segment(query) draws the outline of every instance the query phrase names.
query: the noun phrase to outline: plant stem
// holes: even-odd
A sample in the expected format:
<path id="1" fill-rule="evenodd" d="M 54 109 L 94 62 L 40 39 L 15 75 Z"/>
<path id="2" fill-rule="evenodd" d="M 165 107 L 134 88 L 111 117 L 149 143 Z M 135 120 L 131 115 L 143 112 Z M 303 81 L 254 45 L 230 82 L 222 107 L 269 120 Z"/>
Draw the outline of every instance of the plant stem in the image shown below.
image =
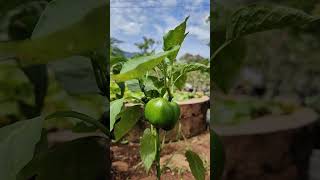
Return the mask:
<path id="1" fill-rule="evenodd" d="M 146 97 L 145 87 L 143 83 L 142 79 L 138 79 L 139 86 L 141 90 L 144 94 Z"/>
<path id="2" fill-rule="evenodd" d="M 157 142 L 157 146 L 156 161 L 157 176 L 157 180 L 160 180 L 161 176 L 161 172 L 160 159 L 160 151 L 161 153 L 160 141 L 159 128 L 156 128 Z"/>
<path id="3" fill-rule="evenodd" d="M 220 52 L 221 51 L 226 47 L 233 41 L 231 40 L 229 40 L 227 41 L 214 52 L 210 59 L 210 62 L 213 61 Z"/>
<path id="4" fill-rule="evenodd" d="M 173 97 L 173 96 L 169 87 L 167 87 L 168 96 L 168 100 L 171 101 L 172 101 Z"/>
<path id="5" fill-rule="evenodd" d="M 168 99 L 170 102 L 173 98 L 173 96 L 170 89 L 170 85 L 168 81 L 167 83 L 167 78 L 165 78 L 165 82 L 164 86 L 168 94 Z M 167 74 L 166 75 L 167 77 Z"/>
<path id="6" fill-rule="evenodd" d="M 168 99 L 170 102 L 173 98 L 173 96 L 170 89 L 170 80 L 172 75 L 167 76 L 169 75 L 168 74 L 167 65 L 164 70 L 164 87 L 166 90 L 168 94 Z M 172 68 L 172 65 L 171 66 Z"/>

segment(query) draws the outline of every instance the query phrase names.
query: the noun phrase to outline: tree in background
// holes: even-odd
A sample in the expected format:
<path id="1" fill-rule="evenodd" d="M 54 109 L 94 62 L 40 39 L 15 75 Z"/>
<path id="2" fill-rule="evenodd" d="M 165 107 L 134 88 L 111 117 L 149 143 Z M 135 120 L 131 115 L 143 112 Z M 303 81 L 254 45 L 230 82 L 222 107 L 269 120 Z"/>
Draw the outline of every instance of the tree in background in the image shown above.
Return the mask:
<path id="1" fill-rule="evenodd" d="M 140 54 L 139 52 L 138 56 L 143 55 L 150 55 L 154 53 L 155 51 L 154 45 L 158 43 L 154 39 L 143 36 L 143 42 L 133 44 L 140 50 Z"/>
<path id="2" fill-rule="evenodd" d="M 115 38 L 111 37 L 110 43 L 111 49 L 112 56 L 113 55 L 119 55 L 123 56 L 124 53 L 123 52 L 118 46 L 119 44 L 123 42 L 124 41 L 119 40 Z"/>

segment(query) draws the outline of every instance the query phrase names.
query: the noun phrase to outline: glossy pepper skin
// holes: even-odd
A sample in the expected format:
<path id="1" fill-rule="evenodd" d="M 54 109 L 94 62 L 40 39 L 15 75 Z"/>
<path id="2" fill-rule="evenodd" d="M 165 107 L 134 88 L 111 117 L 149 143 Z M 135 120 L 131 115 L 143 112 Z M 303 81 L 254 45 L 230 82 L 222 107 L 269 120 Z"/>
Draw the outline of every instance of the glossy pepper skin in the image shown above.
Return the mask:
<path id="1" fill-rule="evenodd" d="M 166 99 L 164 98 L 156 98 L 151 100 L 146 104 L 145 109 L 145 118 L 153 125 L 158 128 L 161 128 L 168 131 L 174 128 L 177 121 L 178 121 L 180 114 L 180 108 L 178 104 L 174 102 L 170 102 Z"/>
<path id="2" fill-rule="evenodd" d="M 172 120 L 173 122 L 170 127 L 169 125 L 166 130 L 165 128 L 166 131 L 167 129 L 169 130 L 173 129 L 175 126 L 180 117 L 180 106 L 175 102 L 169 102 L 170 105 L 173 111 L 173 116 Z"/>

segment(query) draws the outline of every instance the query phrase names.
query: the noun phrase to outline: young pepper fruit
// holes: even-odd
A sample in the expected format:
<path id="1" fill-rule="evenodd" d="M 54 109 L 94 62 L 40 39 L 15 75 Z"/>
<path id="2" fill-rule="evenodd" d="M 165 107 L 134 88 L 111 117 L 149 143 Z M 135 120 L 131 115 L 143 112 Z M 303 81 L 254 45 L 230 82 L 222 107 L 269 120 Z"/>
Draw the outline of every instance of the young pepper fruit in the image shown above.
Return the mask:
<path id="1" fill-rule="evenodd" d="M 158 128 L 161 128 L 167 131 L 173 129 L 175 126 L 180 116 L 180 106 L 175 102 L 169 102 L 167 99 L 163 98 L 156 98 L 151 100 L 146 104 L 144 114 L 145 114 L 145 118 L 154 126 Z"/>

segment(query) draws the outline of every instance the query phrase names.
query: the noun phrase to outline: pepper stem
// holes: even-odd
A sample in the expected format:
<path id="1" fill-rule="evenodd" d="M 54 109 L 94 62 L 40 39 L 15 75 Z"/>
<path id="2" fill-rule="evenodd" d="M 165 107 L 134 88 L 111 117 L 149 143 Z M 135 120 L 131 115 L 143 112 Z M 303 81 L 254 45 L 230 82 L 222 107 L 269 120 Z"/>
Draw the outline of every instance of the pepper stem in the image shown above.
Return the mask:
<path id="1" fill-rule="evenodd" d="M 160 146 L 160 139 L 159 128 L 156 128 L 157 142 L 157 146 L 156 161 L 157 176 L 157 180 L 160 180 L 161 174 L 160 158 L 161 147 Z"/>

